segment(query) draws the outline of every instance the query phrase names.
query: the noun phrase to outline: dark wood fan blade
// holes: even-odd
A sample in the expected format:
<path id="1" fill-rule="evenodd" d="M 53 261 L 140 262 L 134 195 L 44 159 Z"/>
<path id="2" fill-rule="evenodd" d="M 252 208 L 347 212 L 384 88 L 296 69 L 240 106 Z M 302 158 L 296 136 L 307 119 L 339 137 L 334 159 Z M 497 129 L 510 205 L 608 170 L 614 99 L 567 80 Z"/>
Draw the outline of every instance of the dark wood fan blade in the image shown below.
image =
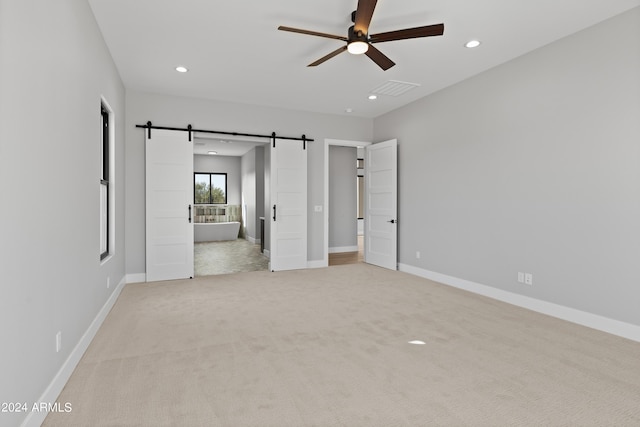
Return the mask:
<path id="1" fill-rule="evenodd" d="M 302 29 L 295 28 L 284 26 L 278 26 L 278 30 L 291 32 L 321 37 L 335 39 L 347 42 L 347 37 L 313 31 Z"/>
<path id="2" fill-rule="evenodd" d="M 368 29 L 376 6 L 377 0 L 359 0 L 356 12 L 354 26 L 354 30 L 357 34 L 360 30 L 364 36 L 368 33 Z"/>
<path id="3" fill-rule="evenodd" d="M 395 64 L 394 62 L 372 45 L 369 45 L 366 55 L 376 63 L 381 68 L 386 71 L 388 69 L 394 66 Z"/>
<path id="4" fill-rule="evenodd" d="M 313 67 L 319 65 L 328 60 L 347 50 L 347 46 L 345 45 L 328 54 L 312 63 L 307 66 L 309 67 Z"/>
<path id="5" fill-rule="evenodd" d="M 412 28 L 370 35 L 370 42 L 375 43 L 399 40 L 424 37 L 439 36 L 443 35 L 444 31 L 444 24 L 436 24 L 427 26 Z"/>

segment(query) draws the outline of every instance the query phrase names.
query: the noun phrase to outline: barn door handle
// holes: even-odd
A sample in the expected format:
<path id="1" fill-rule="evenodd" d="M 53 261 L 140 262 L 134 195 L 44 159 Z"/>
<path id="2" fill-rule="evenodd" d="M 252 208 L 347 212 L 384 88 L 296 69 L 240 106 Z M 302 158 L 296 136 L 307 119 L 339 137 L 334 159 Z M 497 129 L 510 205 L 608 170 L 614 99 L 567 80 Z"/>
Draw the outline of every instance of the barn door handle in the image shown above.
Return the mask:
<path id="1" fill-rule="evenodd" d="M 191 222 L 191 205 L 189 205 L 188 208 L 188 220 L 190 224 Z"/>
<path id="2" fill-rule="evenodd" d="M 273 219 L 275 223 L 276 220 L 276 205 L 274 205 L 273 208 Z"/>

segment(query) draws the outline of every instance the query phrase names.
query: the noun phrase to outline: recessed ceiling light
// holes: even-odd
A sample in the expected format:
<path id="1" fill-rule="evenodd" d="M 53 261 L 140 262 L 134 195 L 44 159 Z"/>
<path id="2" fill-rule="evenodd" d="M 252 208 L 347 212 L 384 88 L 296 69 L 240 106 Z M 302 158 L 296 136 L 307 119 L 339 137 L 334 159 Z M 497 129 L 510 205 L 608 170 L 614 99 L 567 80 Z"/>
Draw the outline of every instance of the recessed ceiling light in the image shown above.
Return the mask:
<path id="1" fill-rule="evenodd" d="M 347 113 L 352 113 L 353 111 L 353 109 L 351 108 L 346 108 L 345 111 Z"/>
<path id="2" fill-rule="evenodd" d="M 214 155 L 218 154 L 217 151 L 208 151 L 209 156 L 210 155 Z"/>
<path id="3" fill-rule="evenodd" d="M 369 101 L 370 100 L 375 100 L 377 99 L 377 95 L 372 95 L 374 94 L 368 96 Z"/>
<path id="4" fill-rule="evenodd" d="M 412 340 L 414 341 L 410 341 L 409 344 L 418 345 L 423 345 L 427 344 L 423 341 L 419 340 Z"/>
<path id="5" fill-rule="evenodd" d="M 185 67 L 183 66 L 179 66 L 175 68 L 176 70 L 177 71 L 181 73 L 185 73 L 189 70 Z"/>
<path id="6" fill-rule="evenodd" d="M 469 48 L 473 48 L 478 47 L 481 43 L 480 41 L 476 40 L 471 40 L 465 44 L 465 47 Z"/>

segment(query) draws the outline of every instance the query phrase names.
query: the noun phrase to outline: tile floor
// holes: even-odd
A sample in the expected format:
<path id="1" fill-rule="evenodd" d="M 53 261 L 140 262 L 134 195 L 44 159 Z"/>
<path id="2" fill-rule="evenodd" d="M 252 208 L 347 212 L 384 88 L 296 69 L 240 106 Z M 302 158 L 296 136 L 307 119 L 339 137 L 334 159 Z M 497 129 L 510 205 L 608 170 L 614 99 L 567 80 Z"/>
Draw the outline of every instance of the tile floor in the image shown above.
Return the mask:
<path id="1" fill-rule="evenodd" d="M 268 258 L 261 253 L 259 244 L 255 244 L 243 239 L 238 239 L 231 241 L 209 242 L 199 242 L 194 244 L 194 256 L 195 276 L 203 276 L 253 271 L 268 270 Z"/>

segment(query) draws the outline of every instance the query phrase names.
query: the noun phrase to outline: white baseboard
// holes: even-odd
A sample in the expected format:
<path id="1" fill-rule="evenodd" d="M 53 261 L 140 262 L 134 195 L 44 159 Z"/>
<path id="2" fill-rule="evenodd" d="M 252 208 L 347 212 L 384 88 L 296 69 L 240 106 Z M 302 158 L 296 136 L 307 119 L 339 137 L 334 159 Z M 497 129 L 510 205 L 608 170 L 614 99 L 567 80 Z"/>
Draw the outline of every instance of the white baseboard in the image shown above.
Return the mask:
<path id="1" fill-rule="evenodd" d="M 73 372 L 102 324 L 119 296 L 126 283 L 127 283 L 124 276 L 83 335 L 38 401 L 52 403 L 56 401 Z M 49 412 L 31 411 L 20 426 L 25 427 L 37 427 L 41 425 Z"/>
<path id="2" fill-rule="evenodd" d="M 356 252 L 360 249 L 358 247 L 356 244 L 356 246 L 336 247 L 329 247 L 328 252 L 331 253 L 355 252 Z"/>
<path id="3" fill-rule="evenodd" d="M 146 273 L 139 273 L 137 274 L 127 274 L 126 277 L 126 283 L 139 283 L 146 282 Z"/>
<path id="4" fill-rule="evenodd" d="M 326 260 L 313 260 L 307 262 L 307 268 L 311 269 L 328 267 L 328 261 Z"/>
<path id="5" fill-rule="evenodd" d="M 635 341 L 640 342 L 640 326 L 627 323 L 591 313 L 544 301 L 454 277 L 404 264 L 398 264 L 401 271 L 481 295 L 557 318 L 605 332 Z"/>
<path id="6" fill-rule="evenodd" d="M 245 239 L 246 240 L 251 243 L 254 244 L 259 244 L 261 243 L 261 239 L 258 239 L 250 236 L 246 236 Z"/>

